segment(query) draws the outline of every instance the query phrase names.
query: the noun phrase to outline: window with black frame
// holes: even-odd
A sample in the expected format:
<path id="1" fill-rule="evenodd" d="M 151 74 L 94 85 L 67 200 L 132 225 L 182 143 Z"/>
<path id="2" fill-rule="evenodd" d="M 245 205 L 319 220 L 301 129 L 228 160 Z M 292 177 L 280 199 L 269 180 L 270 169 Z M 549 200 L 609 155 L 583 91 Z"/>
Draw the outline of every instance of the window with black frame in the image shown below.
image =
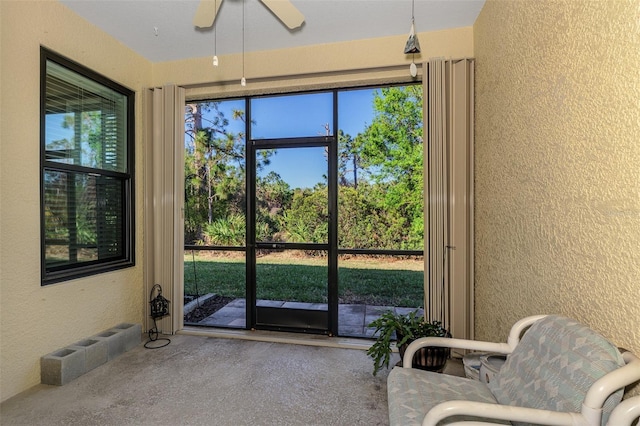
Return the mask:
<path id="1" fill-rule="evenodd" d="M 68 59 L 42 48 L 41 55 L 41 232 L 42 258 L 42 284 L 44 285 L 134 265 L 133 177 L 134 109 L 134 92 Z"/>

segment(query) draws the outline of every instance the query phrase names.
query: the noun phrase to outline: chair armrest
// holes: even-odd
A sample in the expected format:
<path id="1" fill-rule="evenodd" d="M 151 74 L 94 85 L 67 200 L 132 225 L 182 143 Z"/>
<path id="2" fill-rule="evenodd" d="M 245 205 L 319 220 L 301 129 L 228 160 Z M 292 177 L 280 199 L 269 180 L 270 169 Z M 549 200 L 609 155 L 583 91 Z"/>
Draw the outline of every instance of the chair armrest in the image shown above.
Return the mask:
<path id="1" fill-rule="evenodd" d="M 458 349 L 466 349 L 478 351 L 491 352 L 506 354 L 510 354 L 519 342 L 521 334 L 530 326 L 537 321 L 548 315 L 536 315 L 524 318 L 516 322 L 511 329 L 508 338 L 507 343 L 499 343 L 480 341 L 453 338 L 427 337 L 417 339 L 409 345 L 403 358 L 403 366 L 412 366 L 412 360 L 415 353 L 419 348 L 427 346 L 433 346 L 446 347 Z"/>
<path id="2" fill-rule="evenodd" d="M 585 424 L 585 420 L 581 414 L 577 413 L 561 412 L 505 405 L 468 401 L 455 400 L 441 403 L 433 407 L 427 414 L 423 420 L 422 426 L 434 426 L 443 419 L 448 417 L 461 415 L 479 417 L 484 419 L 467 423 L 461 420 L 460 425 L 474 424 L 479 425 L 492 424 L 489 419 L 523 422 L 543 425 L 564 426 L 572 426 Z"/>
<path id="3" fill-rule="evenodd" d="M 513 349 L 519 343 L 521 335 L 525 332 L 524 331 L 534 323 L 546 317 L 548 315 L 535 315 L 533 316 L 526 317 L 516 322 L 512 327 L 509 334 L 507 341 L 508 345 Z"/>
<path id="4" fill-rule="evenodd" d="M 626 351 L 622 355 L 626 365 L 618 369 L 607 374 L 596 381 L 590 388 L 585 397 L 582 407 L 582 414 L 586 417 L 593 419 L 594 422 L 600 418 L 605 401 L 611 394 L 624 387 L 640 380 L 640 359 L 630 352 Z M 624 423 L 612 423 L 610 419 L 609 424 L 626 424 Z M 636 407 L 636 412 L 640 412 L 640 408 Z M 640 404 L 640 401 L 635 402 Z"/>
<path id="5" fill-rule="evenodd" d="M 601 408 L 609 395 L 621 388 L 626 386 L 640 379 L 640 359 L 630 352 L 626 351 L 622 355 L 626 365 L 615 370 L 598 379 L 590 388 L 585 398 L 584 406 L 595 409 Z"/>
<path id="6" fill-rule="evenodd" d="M 602 416 L 602 406 L 609 395 L 621 388 L 636 381 L 640 378 L 640 359 L 630 352 L 624 352 L 622 355 L 626 365 L 615 370 L 602 377 L 593 384 L 587 393 L 580 413 L 559 412 L 539 409 L 458 400 L 445 402 L 435 406 L 428 412 L 423 421 L 423 425 L 435 425 L 444 418 L 456 415 L 476 416 L 484 419 L 468 423 L 460 422 L 459 425 L 476 425 L 491 424 L 490 419 L 513 421 L 557 426 L 592 425 L 600 424 Z M 612 426 L 629 425 L 640 415 L 640 395 L 622 402 L 614 409 L 607 424 Z M 412 358 L 408 358 L 409 366 Z M 443 340 L 447 338 L 437 338 Z"/>
<path id="7" fill-rule="evenodd" d="M 640 395 L 623 400 L 612 412 L 607 423 L 608 426 L 622 426 L 620 425 L 630 426 L 634 420 L 640 417 Z"/>
<path id="8" fill-rule="evenodd" d="M 507 343 L 499 343 L 461 339 L 440 337 L 425 337 L 414 340 L 407 348 L 403 358 L 403 364 L 404 368 L 411 368 L 414 355 L 418 349 L 429 346 L 436 347 L 446 347 L 460 349 L 466 349 L 478 351 L 491 352 L 507 354 L 511 353 L 512 349 Z"/>

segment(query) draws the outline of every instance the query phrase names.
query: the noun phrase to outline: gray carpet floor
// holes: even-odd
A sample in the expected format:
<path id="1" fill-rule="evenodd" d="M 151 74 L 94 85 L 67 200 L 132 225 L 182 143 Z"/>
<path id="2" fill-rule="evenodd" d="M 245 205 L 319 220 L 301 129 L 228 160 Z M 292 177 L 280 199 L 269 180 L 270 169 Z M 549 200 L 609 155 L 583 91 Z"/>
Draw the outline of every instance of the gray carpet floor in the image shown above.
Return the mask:
<path id="1" fill-rule="evenodd" d="M 386 381 L 388 371 L 384 370 L 376 377 L 372 376 L 372 361 L 363 350 L 334 348 L 183 335 L 171 336 L 172 343 L 165 348 L 150 350 L 140 346 L 61 387 L 39 385 L 0 404 L 0 422 L 3 426 L 14 425 L 383 425 L 388 424 Z"/>

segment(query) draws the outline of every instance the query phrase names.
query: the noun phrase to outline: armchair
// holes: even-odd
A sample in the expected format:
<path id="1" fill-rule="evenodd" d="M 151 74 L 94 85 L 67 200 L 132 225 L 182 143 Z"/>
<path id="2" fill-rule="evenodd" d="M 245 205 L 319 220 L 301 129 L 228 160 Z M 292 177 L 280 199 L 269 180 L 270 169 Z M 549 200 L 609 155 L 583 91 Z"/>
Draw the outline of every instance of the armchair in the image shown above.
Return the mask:
<path id="1" fill-rule="evenodd" d="M 402 364 L 410 367 L 395 367 L 388 376 L 389 416 L 391 425 L 446 425 L 531 424 L 579 426 L 606 426 L 613 409 L 620 403 L 625 386 L 640 380 L 640 360 L 630 352 L 621 353 L 615 346 L 593 330 L 571 319 L 554 315 L 537 315 L 520 320 L 512 328 L 506 343 L 497 343 L 445 338 L 422 338 L 415 341 L 406 349 Z M 416 350 L 424 346 L 441 346 L 507 354 L 507 360 L 498 374 L 487 384 L 474 380 L 413 369 L 411 361 Z M 629 402 L 620 418 L 638 411 Z"/>

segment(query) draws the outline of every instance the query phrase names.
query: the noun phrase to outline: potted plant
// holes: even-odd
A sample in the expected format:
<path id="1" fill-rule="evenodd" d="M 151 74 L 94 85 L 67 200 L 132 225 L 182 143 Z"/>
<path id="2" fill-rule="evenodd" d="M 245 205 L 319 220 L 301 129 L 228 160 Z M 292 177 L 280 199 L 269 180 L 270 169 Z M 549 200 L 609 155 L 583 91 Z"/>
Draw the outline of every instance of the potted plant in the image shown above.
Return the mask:
<path id="1" fill-rule="evenodd" d="M 391 344 L 395 336 L 401 359 L 400 366 L 406 349 L 411 342 L 420 337 L 451 337 L 450 333 L 445 329 L 440 321 L 427 321 L 416 310 L 407 314 L 397 314 L 392 311 L 385 312 L 378 318 L 370 323 L 368 327 L 375 327 L 376 340 L 366 353 L 374 359 L 374 376 L 383 367 L 388 368 L 392 350 Z M 413 359 L 413 368 L 417 368 L 432 371 L 442 371 L 446 362 L 450 355 L 450 348 L 440 347 L 426 347 L 418 350 Z"/>

